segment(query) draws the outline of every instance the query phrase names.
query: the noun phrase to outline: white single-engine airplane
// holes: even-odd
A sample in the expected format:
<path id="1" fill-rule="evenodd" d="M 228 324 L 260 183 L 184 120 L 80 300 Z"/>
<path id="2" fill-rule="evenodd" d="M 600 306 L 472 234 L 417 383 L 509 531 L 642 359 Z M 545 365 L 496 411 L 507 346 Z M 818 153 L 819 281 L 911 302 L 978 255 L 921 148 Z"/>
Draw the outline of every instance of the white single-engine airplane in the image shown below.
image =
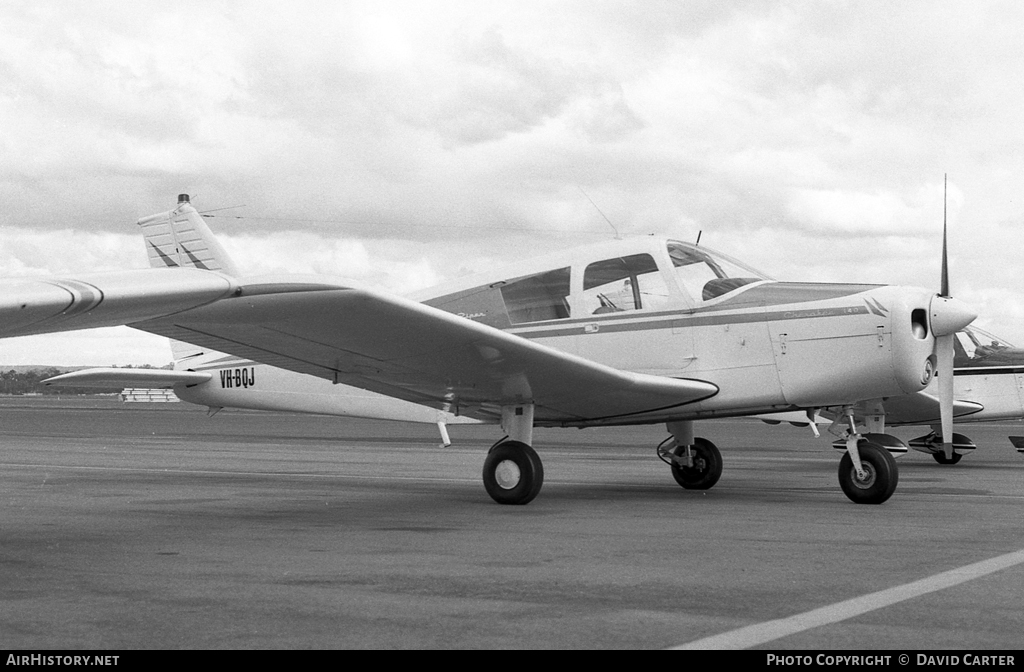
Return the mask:
<path id="1" fill-rule="evenodd" d="M 500 504 L 526 504 L 538 494 L 544 478 L 541 461 L 532 446 L 533 427 L 582 427 L 665 423 L 671 436 L 656 449 L 682 488 L 707 489 L 719 481 L 722 457 L 712 442 L 694 436 L 695 420 L 830 407 L 841 409 L 831 429 L 845 441 L 838 481 L 853 502 L 876 504 L 888 500 L 898 483 L 897 465 L 885 446 L 903 443 L 884 432 L 884 398 L 920 392 L 939 374 L 944 448 L 951 452 L 952 378 L 953 335 L 977 315 L 949 294 L 944 239 L 942 291 L 882 285 L 778 282 L 722 254 L 697 245 L 655 237 L 618 239 L 557 253 L 402 298 L 336 278 L 321 276 L 245 277 L 236 268 L 184 194 L 174 210 L 140 220 L 152 268 L 82 276 L 6 280 L 0 293 L 0 338 L 122 324 L 196 346 L 178 345 L 179 371 L 93 370 L 67 382 L 101 381 L 140 385 L 170 384 L 182 399 L 213 407 L 271 408 L 445 423 L 456 419 L 499 424 L 507 436 L 491 447 L 483 466 L 486 492 Z M 297 394 L 286 378 L 302 373 L 308 390 Z M 857 422 L 866 423 L 873 441 L 857 431 Z"/>

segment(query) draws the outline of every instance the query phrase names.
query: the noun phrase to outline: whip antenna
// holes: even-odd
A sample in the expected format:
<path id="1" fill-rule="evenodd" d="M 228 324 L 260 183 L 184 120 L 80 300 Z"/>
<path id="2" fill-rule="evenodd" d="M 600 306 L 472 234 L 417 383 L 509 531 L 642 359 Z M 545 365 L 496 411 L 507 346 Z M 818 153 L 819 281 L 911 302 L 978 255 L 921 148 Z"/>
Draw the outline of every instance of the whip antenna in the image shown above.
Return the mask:
<path id="1" fill-rule="evenodd" d="M 615 239 L 620 240 L 621 238 L 620 234 L 615 226 L 604 214 L 592 199 L 586 193 L 582 188 L 577 185 L 578 190 L 582 193 L 609 225 L 612 228 L 615 235 Z"/>

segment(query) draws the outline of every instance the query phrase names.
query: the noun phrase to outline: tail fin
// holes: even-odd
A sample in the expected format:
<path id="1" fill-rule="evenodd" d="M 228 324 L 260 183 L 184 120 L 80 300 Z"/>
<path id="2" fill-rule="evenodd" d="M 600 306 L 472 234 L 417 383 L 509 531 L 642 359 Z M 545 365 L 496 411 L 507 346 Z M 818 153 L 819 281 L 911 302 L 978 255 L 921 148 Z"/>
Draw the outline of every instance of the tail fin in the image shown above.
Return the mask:
<path id="1" fill-rule="evenodd" d="M 238 271 L 232 260 L 214 236 L 200 214 L 190 205 L 188 194 L 180 194 L 176 208 L 171 211 L 143 218 L 138 223 L 142 230 L 151 267 L 159 268 L 172 267 L 187 267 L 218 271 L 237 277 Z M 176 368 L 187 368 L 187 360 L 204 354 L 204 349 L 194 345 L 171 339 L 170 345 Z"/>
<path id="2" fill-rule="evenodd" d="M 235 278 L 239 275 L 236 266 L 213 235 L 200 214 L 191 206 L 187 193 L 178 197 L 178 205 L 174 210 L 140 219 L 138 223 L 142 228 L 150 264 L 154 268 L 175 267 L 188 267 L 222 272 Z"/>

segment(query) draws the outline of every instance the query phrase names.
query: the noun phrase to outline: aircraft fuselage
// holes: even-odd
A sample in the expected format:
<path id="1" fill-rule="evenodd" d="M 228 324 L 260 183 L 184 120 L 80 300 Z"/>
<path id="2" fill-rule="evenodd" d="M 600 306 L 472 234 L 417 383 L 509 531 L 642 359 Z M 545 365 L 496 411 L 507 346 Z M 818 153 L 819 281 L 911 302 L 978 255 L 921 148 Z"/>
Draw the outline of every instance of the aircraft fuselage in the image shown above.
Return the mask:
<path id="1" fill-rule="evenodd" d="M 719 392 L 703 400 L 618 417 L 547 420 L 538 416 L 536 425 L 579 426 L 646 423 L 763 413 L 807 406 L 843 405 L 864 399 L 919 391 L 930 381 L 932 344 L 926 336 L 925 315 L 931 295 L 929 291 L 877 285 L 774 282 L 742 267 L 730 275 L 720 269 L 733 261 L 701 248 L 652 238 L 633 241 L 633 249 L 623 250 L 624 240 L 585 248 L 566 265 L 554 268 L 543 260 L 523 267 L 519 276 L 476 277 L 411 298 L 453 314 L 498 328 L 538 343 L 618 369 L 652 375 L 710 381 Z M 228 360 L 203 362 L 201 370 L 215 371 L 210 383 L 176 390 L 181 398 L 205 405 L 290 410 L 436 422 L 439 410 L 344 386 L 232 357 Z M 441 409 L 449 421 L 456 416 Z"/>

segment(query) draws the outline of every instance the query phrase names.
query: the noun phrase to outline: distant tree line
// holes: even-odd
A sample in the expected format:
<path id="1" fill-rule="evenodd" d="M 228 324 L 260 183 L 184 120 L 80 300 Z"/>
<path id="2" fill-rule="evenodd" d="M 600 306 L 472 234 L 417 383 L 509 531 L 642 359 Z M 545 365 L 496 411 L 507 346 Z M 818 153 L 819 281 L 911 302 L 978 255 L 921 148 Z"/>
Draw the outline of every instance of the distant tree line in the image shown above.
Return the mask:
<path id="1" fill-rule="evenodd" d="M 47 386 L 42 384 L 43 380 L 74 370 L 55 367 L 47 367 L 21 372 L 12 369 L 0 372 L 0 395 L 21 395 L 33 393 L 48 395 L 110 394 L 122 392 L 123 386 L 116 386 L 108 388 L 90 386 L 86 387 L 66 386 Z M 134 367 L 130 365 L 122 368 L 141 368 L 145 369 L 160 368 L 149 365 Z"/>

